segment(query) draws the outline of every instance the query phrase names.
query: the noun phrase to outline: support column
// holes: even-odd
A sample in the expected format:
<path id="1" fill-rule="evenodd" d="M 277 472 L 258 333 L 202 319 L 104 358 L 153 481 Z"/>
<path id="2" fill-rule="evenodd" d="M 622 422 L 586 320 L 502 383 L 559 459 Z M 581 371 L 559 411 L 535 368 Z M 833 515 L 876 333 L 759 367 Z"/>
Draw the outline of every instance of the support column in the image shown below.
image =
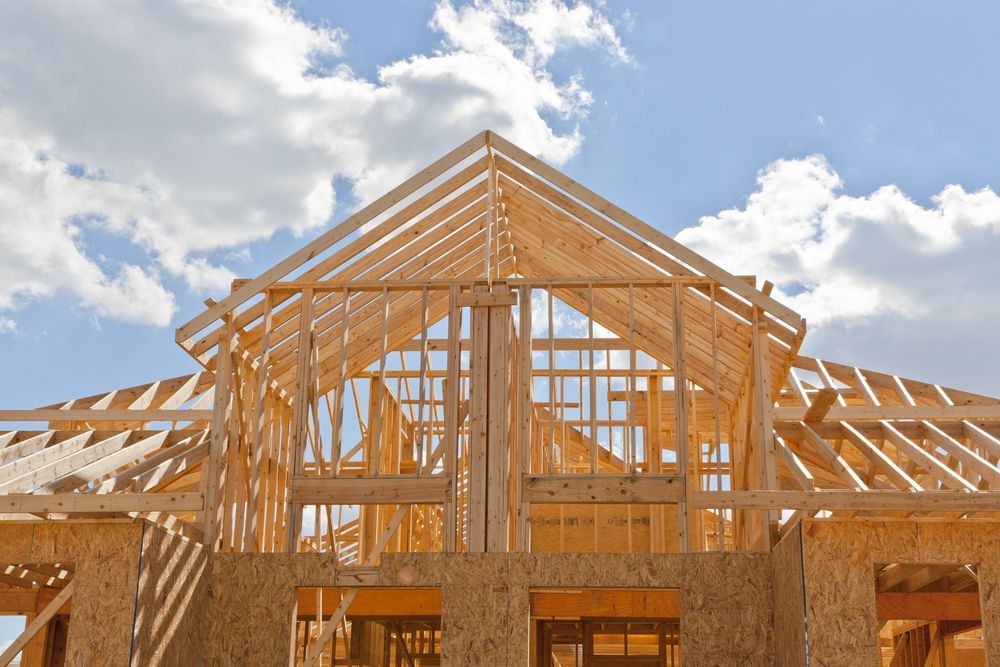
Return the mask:
<path id="1" fill-rule="evenodd" d="M 510 306 L 517 300 L 504 283 L 494 282 L 493 286 L 479 285 L 474 287 L 468 302 L 472 309 L 470 367 L 470 424 L 471 432 L 469 452 L 469 552 L 507 551 L 509 547 L 509 407 L 512 396 L 510 389 L 510 344 L 511 327 Z"/>
<path id="2" fill-rule="evenodd" d="M 672 288 L 673 312 L 672 326 L 673 332 L 673 368 L 676 454 L 678 474 L 685 480 L 685 501 L 677 503 L 677 521 L 679 536 L 679 550 L 683 553 L 690 552 L 692 542 L 689 515 L 689 508 L 693 506 L 688 501 L 696 486 L 689 477 L 689 435 L 684 323 L 683 312 L 683 286 L 675 283 Z"/>

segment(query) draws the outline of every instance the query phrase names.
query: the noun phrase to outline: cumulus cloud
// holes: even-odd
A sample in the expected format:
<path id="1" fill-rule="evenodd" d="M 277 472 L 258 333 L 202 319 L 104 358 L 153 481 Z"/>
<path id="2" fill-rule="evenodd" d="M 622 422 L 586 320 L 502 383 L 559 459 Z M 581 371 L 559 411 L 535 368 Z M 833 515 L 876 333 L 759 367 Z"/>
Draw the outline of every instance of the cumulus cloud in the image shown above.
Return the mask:
<path id="1" fill-rule="evenodd" d="M 160 325 L 168 323 L 176 305 L 168 285 L 177 280 L 196 292 L 224 288 L 232 276 L 225 257 L 282 229 L 302 234 L 327 224 L 337 204 L 332 180 L 344 177 L 360 202 L 376 197 L 449 147 L 490 126 L 546 159 L 560 164 L 577 152 L 582 140 L 579 123 L 593 99 L 578 77 L 557 82 L 545 65 L 560 48 L 602 48 L 616 62 L 631 59 L 606 15 L 588 4 L 548 0 L 476 2 L 458 7 L 445 0 L 436 6 L 429 27 L 441 36 L 440 48 L 384 65 L 372 81 L 352 72 L 342 30 L 305 23 L 289 9 L 265 0 L 152 3 L 7 3 L 0 7 L 0 157 L 0 203 L 0 310 L 60 292 L 78 297 L 83 307 L 101 316 Z M 100 257 L 90 240 L 98 234 L 112 234 L 139 250 L 142 261 Z"/>
<path id="2" fill-rule="evenodd" d="M 844 195 L 842 179 L 821 155 L 803 158 L 776 161 L 757 174 L 757 189 L 748 197 L 745 206 L 701 218 L 697 224 L 680 232 L 675 238 L 734 272 L 755 274 L 775 283 L 775 296 L 805 316 L 813 329 L 806 343 L 812 351 L 879 368 L 906 368 L 996 391 L 996 381 L 982 381 L 986 370 L 1000 371 L 999 355 L 983 356 L 981 351 L 993 349 L 1000 316 L 996 292 L 1000 277 L 1000 197 L 989 188 L 971 192 L 958 185 L 947 185 L 925 205 L 916 202 L 894 185 L 884 186 L 865 196 Z"/>

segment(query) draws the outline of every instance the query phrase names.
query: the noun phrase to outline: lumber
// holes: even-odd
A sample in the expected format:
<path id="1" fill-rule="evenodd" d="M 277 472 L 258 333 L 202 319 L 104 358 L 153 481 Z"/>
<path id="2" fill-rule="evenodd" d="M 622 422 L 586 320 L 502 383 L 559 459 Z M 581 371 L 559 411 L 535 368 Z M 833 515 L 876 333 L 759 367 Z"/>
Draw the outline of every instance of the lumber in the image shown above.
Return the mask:
<path id="1" fill-rule="evenodd" d="M 671 504 L 682 502 L 685 497 L 685 482 L 682 475 L 650 474 L 637 475 L 581 474 L 526 475 L 523 479 L 525 498 L 528 503 L 540 504 L 563 503 L 616 503 Z"/>

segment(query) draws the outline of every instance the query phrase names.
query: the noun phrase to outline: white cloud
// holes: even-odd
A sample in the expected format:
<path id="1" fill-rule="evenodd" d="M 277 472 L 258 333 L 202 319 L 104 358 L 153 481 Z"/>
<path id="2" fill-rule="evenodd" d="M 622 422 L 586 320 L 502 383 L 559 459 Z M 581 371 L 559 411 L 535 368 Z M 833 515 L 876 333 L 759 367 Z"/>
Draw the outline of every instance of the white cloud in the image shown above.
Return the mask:
<path id="1" fill-rule="evenodd" d="M 885 186 L 864 197 L 843 195 L 841 178 L 821 155 L 802 159 L 778 160 L 759 173 L 756 188 L 744 207 L 701 218 L 697 225 L 679 232 L 677 240 L 708 256 L 731 272 L 756 274 L 775 283 L 775 295 L 807 318 L 813 330 L 806 340 L 807 349 L 863 365 L 900 372 L 931 373 L 928 379 L 960 381 L 996 392 L 998 375 L 1000 355 L 982 353 L 993 349 L 1000 320 L 1000 197 L 988 187 L 971 193 L 958 185 L 947 185 L 924 206 L 914 201 L 895 186 Z"/>
<path id="2" fill-rule="evenodd" d="M 0 7 L 0 139 L 6 149 L 0 160 L 5 177 L 0 192 L 0 273 L 0 309 L 60 292 L 78 297 L 82 306 L 101 316 L 165 325 L 175 307 L 169 281 L 181 280 L 192 290 L 224 289 L 233 274 L 224 264 L 227 254 L 283 229 L 302 234 L 328 223 L 335 204 L 333 178 L 346 177 L 360 201 L 377 196 L 444 151 L 488 126 L 545 158 L 560 164 L 576 153 L 582 140 L 578 124 L 593 99 L 578 77 L 558 83 L 545 66 L 559 48 L 601 48 L 617 61 L 630 60 L 608 18 L 585 2 L 570 6 L 551 0 L 478 2 L 456 8 L 449 2 L 438 3 L 429 26 L 443 38 L 439 49 L 384 65 L 373 82 L 352 72 L 342 30 L 305 24 L 290 10 L 265 1 L 175 1 L 152 3 L 6 3 Z M 146 259 L 126 262 L 119 255 L 102 262 L 88 241 L 99 234 L 118 236 Z"/>

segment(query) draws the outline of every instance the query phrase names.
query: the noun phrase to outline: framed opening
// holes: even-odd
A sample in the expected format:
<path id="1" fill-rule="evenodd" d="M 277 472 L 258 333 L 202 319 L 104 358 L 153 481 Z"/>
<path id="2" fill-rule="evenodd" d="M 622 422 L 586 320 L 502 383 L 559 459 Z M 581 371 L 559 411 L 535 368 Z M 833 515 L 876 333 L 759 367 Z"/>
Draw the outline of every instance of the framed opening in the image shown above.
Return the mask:
<path id="1" fill-rule="evenodd" d="M 890 563 L 876 568 L 876 607 L 879 623 L 879 641 L 881 664 L 885 667 L 943 667 L 947 666 L 980 667 L 986 664 L 983 636 L 977 570 L 972 564 L 920 564 Z"/>
<path id="2" fill-rule="evenodd" d="M 530 591 L 531 625 L 531 667 L 613 667 L 624 666 L 673 667 L 681 664 L 679 591 L 675 589 L 540 589 Z"/>
<path id="3" fill-rule="evenodd" d="M 295 664 L 304 664 L 307 657 L 319 653 L 315 666 L 345 665 L 364 667 L 374 666 L 425 667 L 441 665 L 441 590 L 437 588 L 372 588 L 350 589 L 324 588 L 299 588 L 294 632 Z M 341 613 L 339 608 L 345 604 L 347 612 Z"/>
<path id="4" fill-rule="evenodd" d="M 73 565 L 62 563 L 9 563 L 0 565 L 0 664 L 19 665 L 23 667 L 60 667 L 65 664 L 74 570 Z"/>

